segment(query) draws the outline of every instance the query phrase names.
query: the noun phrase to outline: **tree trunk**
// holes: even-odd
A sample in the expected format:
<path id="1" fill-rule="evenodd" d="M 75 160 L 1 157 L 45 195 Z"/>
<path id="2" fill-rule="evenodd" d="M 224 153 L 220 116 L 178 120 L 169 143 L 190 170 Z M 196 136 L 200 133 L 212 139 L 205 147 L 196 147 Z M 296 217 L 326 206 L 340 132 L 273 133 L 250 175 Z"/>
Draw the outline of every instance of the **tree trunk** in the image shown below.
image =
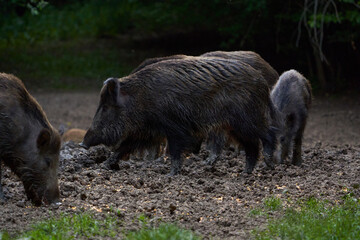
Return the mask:
<path id="1" fill-rule="evenodd" d="M 319 54 L 318 50 L 314 49 L 314 55 L 316 67 L 317 77 L 320 84 L 320 86 L 322 91 L 327 91 L 327 82 L 325 74 L 324 69 L 323 63 L 320 58 L 320 52 Z"/>

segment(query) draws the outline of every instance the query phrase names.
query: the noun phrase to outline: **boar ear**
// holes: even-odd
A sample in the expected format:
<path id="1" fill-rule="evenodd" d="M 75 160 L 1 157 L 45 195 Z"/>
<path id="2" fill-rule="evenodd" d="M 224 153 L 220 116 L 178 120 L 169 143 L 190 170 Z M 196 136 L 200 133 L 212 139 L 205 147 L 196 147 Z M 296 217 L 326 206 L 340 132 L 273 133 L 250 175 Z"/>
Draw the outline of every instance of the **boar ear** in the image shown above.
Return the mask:
<path id="1" fill-rule="evenodd" d="M 104 86 L 105 84 L 107 88 L 107 92 L 112 98 L 116 104 L 116 105 L 121 106 L 125 106 L 128 100 L 128 96 L 121 88 L 121 83 L 115 78 L 109 78 L 104 82 Z"/>
<path id="2" fill-rule="evenodd" d="M 40 132 L 37 139 L 37 148 L 40 149 L 44 148 L 45 146 L 49 145 L 51 139 L 51 135 L 49 130 L 45 128 L 43 128 Z"/>

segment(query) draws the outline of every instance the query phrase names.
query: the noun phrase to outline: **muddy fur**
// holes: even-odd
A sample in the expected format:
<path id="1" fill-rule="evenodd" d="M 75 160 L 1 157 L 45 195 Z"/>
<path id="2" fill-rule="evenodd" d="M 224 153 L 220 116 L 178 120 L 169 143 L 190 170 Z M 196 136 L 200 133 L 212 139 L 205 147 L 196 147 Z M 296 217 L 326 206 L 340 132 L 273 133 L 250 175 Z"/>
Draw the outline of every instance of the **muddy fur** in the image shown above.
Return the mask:
<path id="1" fill-rule="evenodd" d="M 172 165 L 171 170 L 172 175 L 179 173 L 182 165 L 181 154 L 188 149 L 192 150 L 198 143 L 199 136 L 206 136 L 212 129 L 222 129 L 244 146 L 247 155 L 246 172 L 251 173 L 257 161 L 259 154 L 259 139 L 263 143 L 265 151 L 265 161 L 269 166 L 273 167 L 272 157 L 274 148 L 275 132 L 270 125 L 271 115 L 273 115 L 274 108 L 270 99 L 268 84 L 258 72 L 247 64 L 231 59 L 189 57 L 184 59 L 168 60 L 149 65 L 141 70 L 126 77 L 118 79 L 113 78 L 106 80 L 100 94 L 100 102 L 91 126 L 84 138 L 83 146 L 88 147 L 101 144 L 113 147 L 117 156 L 106 161 L 108 165 L 117 164 L 118 159 L 136 150 L 146 149 L 163 137 L 167 138 Z"/>
<path id="2" fill-rule="evenodd" d="M 43 203 L 50 203 L 59 200 L 59 190 L 57 177 L 60 145 L 60 137 L 58 132 L 52 127 L 40 105 L 37 102 L 27 91 L 21 80 L 10 74 L 0 73 L 0 130 L 1 134 L 0 143 L 0 164 L 2 162 L 10 168 L 23 182 L 26 194 L 36 205 Z M 4 198 L 2 191 L 0 183 L 0 197 Z"/>
<path id="3" fill-rule="evenodd" d="M 278 162 L 283 163 L 289 154 L 291 146 L 293 146 L 292 153 L 292 164 L 297 165 L 301 165 L 302 161 L 301 153 L 303 133 L 306 125 L 309 109 L 311 105 L 312 99 L 311 87 L 309 82 L 305 77 L 295 70 L 290 70 L 283 73 L 271 93 L 271 98 L 274 104 L 281 113 L 283 123 L 283 127 L 278 138 L 280 144 L 276 156 Z"/>

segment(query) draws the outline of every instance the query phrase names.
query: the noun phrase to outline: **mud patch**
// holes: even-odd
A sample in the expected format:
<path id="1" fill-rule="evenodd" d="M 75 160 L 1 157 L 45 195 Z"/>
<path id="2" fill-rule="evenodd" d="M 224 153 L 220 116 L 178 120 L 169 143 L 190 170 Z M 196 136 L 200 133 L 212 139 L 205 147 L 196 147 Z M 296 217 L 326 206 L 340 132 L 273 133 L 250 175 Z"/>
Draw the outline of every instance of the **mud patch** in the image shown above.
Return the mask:
<path id="1" fill-rule="evenodd" d="M 88 210 L 94 211 L 101 215 L 113 209 L 120 210 L 123 228 L 133 230 L 136 225 L 133 220 L 142 214 L 155 221 L 160 219 L 167 222 L 176 222 L 186 228 L 191 229 L 205 236 L 214 236 L 224 238 L 248 238 L 250 230 L 262 224 L 267 220 L 253 217 L 248 213 L 254 208 L 261 204 L 264 198 L 274 195 L 284 199 L 295 199 L 313 197 L 334 201 L 339 199 L 351 191 L 355 197 L 360 197 L 359 181 L 360 169 L 360 146 L 323 146 L 319 143 L 304 149 L 304 163 L 301 168 L 286 164 L 277 166 L 275 170 L 268 170 L 260 163 L 251 176 L 242 172 L 245 160 L 243 155 L 232 157 L 233 152 L 229 150 L 223 153 L 222 160 L 217 163 L 215 167 L 210 167 L 204 164 L 207 154 L 204 149 L 198 156 L 191 156 L 185 159 L 182 175 L 174 177 L 169 177 L 170 166 L 169 161 L 165 158 L 155 161 L 136 159 L 120 162 L 120 171 L 110 171 L 102 168 L 101 164 L 110 153 L 105 147 L 96 147 L 87 151 L 72 144 L 67 144 L 63 147 L 60 169 L 60 185 L 62 200 L 62 205 L 57 207 L 44 207 L 34 208 L 29 201 L 24 200 L 25 193 L 20 182 L 7 170 L 4 175 L 4 191 L 9 200 L 1 206 L 2 228 L 12 232 L 20 230 L 28 223 L 45 218 L 50 215 Z"/>
<path id="2" fill-rule="evenodd" d="M 153 161 L 134 158 L 130 160 L 120 162 L 120 171 L 110 171 L 103 168 L 102 164 L 111 153 L 108 149 L 101 146 L 85 150 L 72 143 L 67 143 L 62 147 L 61 154 L 59 179 L 62 202 L 61 206 L 35 207 L 25 198 L 25 193 L 21 183 L 8 168 L 3 168 L 3 182 L 4 192 L 7 197 L 7 202 L 0 205 L 0 231 L 6 230 L 12 233 L 29 228 L 32 223 L 65 213 L 74 213 L 86 211 L 92 211 L 100 218 L 108 214 L 116 214 L 125 230 L 133 230 L 138 228 L 137 217 L 144 214 L 154 223 L 159 221 L 174 222 L 185 228 L 190 229 L 207 237 L 231 239 L 248 239 L 251 230 L 266 223 L 266 218 L 251 216 L 250 211 L 260 205 L 264 198 L 275 195 L 283 199 L 296 199 L 312 197 L 336 201 L 351 192 L 356 197 L 360 197 L 360 161 L 359 128 L 360 116 L 359 101 L 329 103 L 333 100 L 315 100 L 305 135 L 303 151 L 304 163 L 300 168 L 287 164 L 277 166 L 275 170 L 267 170 L 260 161 L 252 175 L 242 173 L 245 163 L 245 157 L 243 153 L 236 157 L 231 149 L 227 149 L 213 168 L 203 163 L 208 153 L 203 149 L 199 155 L 192 155 L 185 159 L 182 175 L 169 178 L 170 166 L 169 159 L 163 158 Z M 91 99 L 95 103 L 85 108 L 71 100 L 75 105 L 49 111 L 49 119 L 60 124 L 71 120 L 71 127 L 87 127 L 97 103 L 96 94 L 91 98 L 80 95 L 79 102 Z M 45 101 L 47 95 L 41 95 L 40 99 L 51 105 L 44 104 L 45 111 L 55 104 L 52 100 Z M 71 107 L 76 108 L 78 112 L 70 111 Z M 52 99 L 61 100 L 61 95 Z M 61 114 L 68 111 L 67 115 Z"/>

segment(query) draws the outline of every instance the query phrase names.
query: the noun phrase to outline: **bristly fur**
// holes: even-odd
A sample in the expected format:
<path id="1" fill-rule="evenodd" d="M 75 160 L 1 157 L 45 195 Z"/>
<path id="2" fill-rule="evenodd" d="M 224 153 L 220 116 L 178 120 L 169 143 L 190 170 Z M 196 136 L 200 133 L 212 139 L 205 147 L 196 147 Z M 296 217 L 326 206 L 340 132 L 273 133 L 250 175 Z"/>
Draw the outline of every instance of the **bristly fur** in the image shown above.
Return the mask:
<path id="1" fill-rule="evenodd" d="M 226 59 L 232 59 L 240 61 L 249 65 L 255 69 L 256 70 L 260 72 L 260 73 L 268 83 L 269 87 L 272 87 L 277 81 L 279 77 L 279 75 L 275 69 L 258 54 L 254 52 L 250 51 L 233 51 L 229 52 L 225 51 L 212 51 L 214 52 L 210 52 L 200 55 L 203 57 L 218 57 Z"/>
<path id="2" fill-rule="evenodd" d="M 222 51 L 215 51 L 202 54 L 200 57 L 212 58 L 229 59 L 235 60 L 249 65 L 260 73 L 267 82 L 270 88 L 275 84 L 279 77 L 279 76 L 276 70 L 272 68 L 270 64 L 263 59 L 260 55 L 254 52 L 250 51 L 234 51 L 230 52 Z M 216 131 L 216 135 L 215 132 L 210 132 L 207 137 L 206 143 L 207 147 L 210 152 L 210 155 L 206 161 L 212 165 L 215 163 L 224 147 L 226 142 L 230 140 L 229 138 L 225 136 L 223 131 Z M 132 73 L 139 71 L 147 66 L 163 61 L 180 59 L 191 58 L 191 56 L 181 55 L 173 55 L 171 56 L 162 57 L 154 58 L 150 58 L 143 61 L 137 68 L 132 71 Z M 275 130 L 280 128 L 281 123 L 276 115 L 272 116 L 274 126 L 271 127 Z M 213 77 L 218 77 L 214 71 L 211 71 L 211 73 L 216 75 Z M 274 113 L 276 112 L 276 108 L 275 111 L 271 111 Z M 198 142 L 202 142 L 201 140 Z"/>
<path id="3" fill-rule="evenodd" d="M 22 81 L 13 75 L 4 73 L 0 73 L 0 131 L 2 135 L 0 139 L 0 160 L 6 165 L 10 167 L 13 172 L 19 176 L 23 183 L 28 196 L 35 204 L 39 204 L 43 201 L 50 202 L 59 198 L 59 192 L 57 178 L 58 159 L 60 148 L 60 135 L 50 124 L 42 108 L 26 89 Z M 39 134 L 44 132 L 44 136 Z M 50 185 L 52 189 L 48 189 Z"/>
<path id="4" fill-rule="evenodd" d="M 259 152 L 259 140 L 262 140 L 270 158 L 272 157 L 273 134 L 270 128 L 272 110 L 268 84 L 258 72 L 250 66 L 240 61 L 228 59 L 201 57 L 188 57 L 180 59 L 162 61 L 146 66 L 141 70 L 118 80 L 118 97 L 126 96 L 125 106 L 116 105 L 109 84 L 105 85 L 101 91 L 101 99 L 91 127 L 84 138 L 84 145 L 91 146 L 103 143 L 112 146 L 116 146 L 118 157 L 132 152 L 142 146 L 148 146 L 153 139 L 166 137 L 168 141 L 170 154 L 172 158 L 172 174 L 179 173 L 181 166 L 181 153 L 186 149 L 191 149 L 198 141 L 194 136 L 205 135 L 213 129 L 223 129 L 235 139 L 243 144 L 248 155 L 246 171 L 251 172 L 255 165 Z M 266 158 L 268 165 L 272 165 L 270 160 Z"/>

